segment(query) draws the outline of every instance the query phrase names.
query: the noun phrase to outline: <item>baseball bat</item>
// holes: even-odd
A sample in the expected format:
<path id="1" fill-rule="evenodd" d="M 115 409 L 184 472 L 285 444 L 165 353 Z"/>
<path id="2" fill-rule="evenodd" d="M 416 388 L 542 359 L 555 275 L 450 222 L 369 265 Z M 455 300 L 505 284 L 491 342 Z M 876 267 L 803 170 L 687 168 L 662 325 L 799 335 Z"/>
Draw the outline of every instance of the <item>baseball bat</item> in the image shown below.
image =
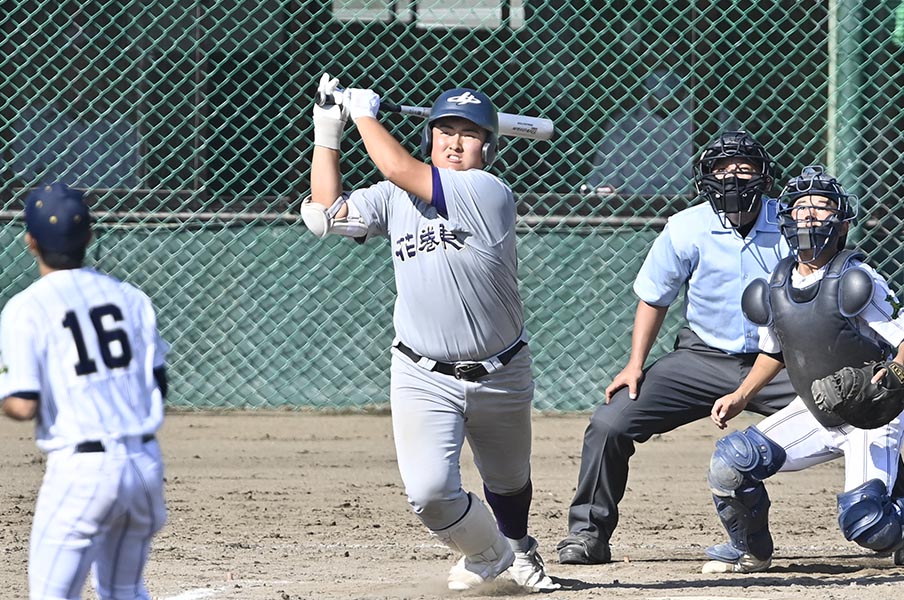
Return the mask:
<path id="1" fill-rule="evenodd" d="M 516 137 L 534 140 L 550 140 L 554 136 L 555 130 L 553 120 L 537 117 L 498 112 L 499 136 Z M 412 116 L 423 119 L 428 119 L 431 108 L 405 105 L 399 105 L 380 99 L 380 110 Z M 341 90 L 334 91 L 334 97 L 341 102 Z M 324 103 L 318 102 L 321 106 L 333 103 L 328 102 Z"/>
<path id="2" fill-rule="evenodd" d="M 518 137 L 534 140 L 550 140 L 554 135 L 554 124 L 552 120 L 538 117 L 519 115 L 508 113 L 498 112 L 499 130 L 499 136 Z M 405 105 L 399 105 L 381 100 L 380 109 L 390 112 L 399 113 L 424 119 L 428 118 L 431 108 Z"/>

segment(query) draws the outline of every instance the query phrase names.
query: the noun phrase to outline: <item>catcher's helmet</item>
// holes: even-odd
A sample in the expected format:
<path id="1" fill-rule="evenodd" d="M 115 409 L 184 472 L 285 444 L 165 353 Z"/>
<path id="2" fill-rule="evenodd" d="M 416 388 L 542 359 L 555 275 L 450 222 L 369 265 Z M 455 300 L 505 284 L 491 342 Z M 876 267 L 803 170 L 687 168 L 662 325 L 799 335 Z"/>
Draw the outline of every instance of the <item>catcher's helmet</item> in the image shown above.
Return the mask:
<path id="1" fill-rule="evenodd" d="M 429 158 L 432 150 L 432 126 L 439 119 L 445 117 L 460 117 L 468 120 L 489 132 L 482 149 L 482 158 L 485 167 L 489 167 L 495 159 L 498 141 L 498 114 L 490 98 L 486 95 L 476 90 L 465 88 L 457 88 L 442 93 L 433 105 L 422 135 L 421 146 L 421 152 L 425 158 Z"/>
<path id="2" fill-rule="evenodd" d="M 857 209 L 857 198 L 847 193 L 834 177 L 826 173 L 822 165 L 812 165 L 804 168 L 800 175 L 791 179 L 779 195 L 779 213 L 781 232 L 788 242 L 794 256 L 801 262 L 812 262 L 834 241 L 837 249 L 843 249 L 847 237 L 841 235 L 842 223 L 855 221 Z M 810 203 L 795 204 L 800 200 L 812 196 L 824 197 L 834 202 L 834 206 L 818 206 L 819 210 L 830 213 L 828 218 L 820 220 L 814 218 Z M 812 251 L 812 256 L 805 260 L 800 259 L 801 250 Z"/>
<path id="3" fill-rule="evenodd" d="M 775 179 L 776 163 L 769 155 L 764 146 L 746 131 L 726 131 L 706 146 L 694 164 L 694 179 L 697 192 L 707 199 L 726 227 L 734 226 L 726 215 L 744 212 L 753 213 L 758 211 L 764 194 L 771 190 Z M 716 173 L 716 168 L 727 162 L 751 162 L 758 170 L 752 177 L 740 176 L 736 173 Z"/>

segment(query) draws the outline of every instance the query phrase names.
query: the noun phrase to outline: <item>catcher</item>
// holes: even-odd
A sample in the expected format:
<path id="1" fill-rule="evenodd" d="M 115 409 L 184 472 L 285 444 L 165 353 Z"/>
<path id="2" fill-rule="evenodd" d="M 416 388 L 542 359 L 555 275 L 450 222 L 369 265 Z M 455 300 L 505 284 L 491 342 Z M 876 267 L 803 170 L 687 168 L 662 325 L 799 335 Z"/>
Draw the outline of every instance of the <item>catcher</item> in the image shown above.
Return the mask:
<path id="1" fill-rule="evenodd" d="M 703 573 L 748 573 L 768 570 L 773 554 L 773 541 L 768 528 L 769 497 L 762 481 L 780 471 L 796 471 L 844 456 L 845 460 L 845 490 L 838 495 L 838 523 L 845 538 L 879 553 L 894 552 L 897 565 L 904 560 L 904 500 L 893 499 L 889 492 L 896 476 L 902 440 L 902 366 L 904 362 L 904 317 L 896 319 L 895 301 L 884 278 L 863 262 L 863 255 L 844 248 L 848 230 L 856 215 L 856 200 L 819 166 L 805 168 L 801 175 L 790 180 L 780 196 L 780 226 L 793 254 L 779 263 L 768 281 L 757 279 L 745 289 L 741 305 L 747 318 L 760 327 L 760 353 L 749 375 L 734 392 L 716 400 L 710 417 L 722 430 L 764 386 L 785 367 L 798 397 L 783 409 L 744 431 L 735 431 L 717 441 L 708 476 L 718 514 L 729 536 L 729 542 L 707 548 Z M 895 348 L 894 362 L 887 362 Z"/>

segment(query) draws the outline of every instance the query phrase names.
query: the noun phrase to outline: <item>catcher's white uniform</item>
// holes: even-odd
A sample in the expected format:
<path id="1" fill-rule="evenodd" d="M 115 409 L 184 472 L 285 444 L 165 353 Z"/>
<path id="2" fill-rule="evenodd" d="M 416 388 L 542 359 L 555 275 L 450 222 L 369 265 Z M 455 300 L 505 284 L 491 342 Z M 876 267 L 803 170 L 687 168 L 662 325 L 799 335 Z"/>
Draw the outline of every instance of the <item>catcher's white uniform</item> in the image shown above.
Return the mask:
<path id="1" fill-rule="evenodd" d="M 46 473 L 39 493 L 30 543 L 29 580 L 31 598 L 79 598 L 89 569 L 93 567 L 95 588 L 101 598 L 149 598 L 141 576 L 153 535 L 163 526 L 166 516 L 163 494 L 163 466 L 159 447 L 153 436 L 163 419 L 162 395 L 152 371 L 163 366 L 168 346 L 158 335 L 155 314 L 149 298 L 135 287 L 89 268 L 51 271 L 8 302 L 0 317 L 0 339 L 3 363 L 0 367 L 0 399 L 13 396 L 38 400 L 36 442 L 48 455 Z"/>
<path id="2" fill-rule="evenodd" d="M 828 428 L 822 427 L 798 396 L 791 404 L 757 424 L 756 428 L 786 450 L 787 458 L 780 472 L 797 471 L 845 455 L 845 490 L 850 490 L 872 479 L 881 479 L 890 490 L 895 480 L 898 455 L 900 451 L 904 429 L 900 416 L 885 427 L 872 430 L 860 430 L 848 425 Z M 904 340 L 904 316 L 895 318 L 891 300 L 893 296 L 885 279 L 867 264 L 855 261 L 854 265 L 870 274 L 874 281 L 873 299 L 860 315 L 854 318 L 862 335 L 884 342 L 896 349 Z M 759 330 L 761 351 L 773 353 L 783 350 L 772 327 L 763 327 Z M 819 282 L 827 272 L 824 268 L 806 277 L 799 275 L 796 269 L 792 272 L 791 285 L 797 288 L 806 288 Z"/>

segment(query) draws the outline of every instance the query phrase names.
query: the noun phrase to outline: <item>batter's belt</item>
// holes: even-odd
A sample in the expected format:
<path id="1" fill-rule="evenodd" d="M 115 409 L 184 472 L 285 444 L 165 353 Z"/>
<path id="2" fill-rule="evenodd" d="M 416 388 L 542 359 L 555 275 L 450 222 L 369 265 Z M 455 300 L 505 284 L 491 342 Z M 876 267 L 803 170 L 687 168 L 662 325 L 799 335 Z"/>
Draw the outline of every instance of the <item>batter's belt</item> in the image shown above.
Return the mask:
<path id="1" fill-rule="evenodd" d="M 482 362 L 465 361 L 454 363 L 449 363 L 434 361 L 434 365 L 429 370 L 454 377 L 458 379 L 474 382 L 490 373 Z M 520 340 L 507 350 L 495 357 L 503 366 L 509 363 L 528 342 Z M 416 364 L 424 358 L 399 341 L 395 347 Z"/>

